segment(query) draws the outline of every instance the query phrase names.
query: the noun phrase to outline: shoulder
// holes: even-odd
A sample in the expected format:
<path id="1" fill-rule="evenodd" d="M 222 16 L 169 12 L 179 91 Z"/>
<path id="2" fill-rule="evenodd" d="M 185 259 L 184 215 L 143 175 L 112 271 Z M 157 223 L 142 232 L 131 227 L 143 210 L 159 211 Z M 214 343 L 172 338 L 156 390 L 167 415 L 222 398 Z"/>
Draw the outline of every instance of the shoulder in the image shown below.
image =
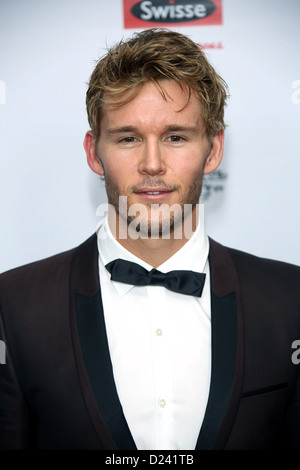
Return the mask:
<path id="1" fill-rule="evenodd" d="M 226 263 L 230 263 L 234 266 L 240 286 L 242 288 L 259 290 L 264 289 L 265 292 L 270 291 L 274 293 L 283 293 L 283 287 L 285 292 L 293 292 L 293 294 L 299 292 L 300 274 L 300 267 L 294 264 L 276 260 L 261 257 L 239 250 L 230 247 L 226 247 L 210 239 L 212 252 L 214 257 L 219 257 L 226 259 Z"/>
<path id="2" fill-rule="evenodd" d="M 14 268 L 1 274 L 0 275 L 0 287 L 4 284 L 15 283 L 21 282 L 22 283 L 28 280 L 34 281 L 37 278 L 42 278 L 46 275 L 51 276 L 54 272 L 58 273 L 60 271 L 64 270 L 68 265 L 75 249 L 72 249 L 65 252 L 57 254 L 53 256 L 47 258 Z"/>
<path id="3" fill-rule="evenodd" d="M 250 276 L 257 275 L 259 278 L 264 277 L 270 277 L 278 279 L 278 281 L 287 280 L 291 281 L 296 280 L 299 282 L 300 278 L 300 267 L 294 264 L 276 260 L 261 257 L 245 252 L 228 247 L 227 249 L 238 271 L 242 274 Z"/>
<path id="4" fill-rule="evenodd" d="M 223 245 L 210 238 L 210 246 L 213 252 L 213 255 L 219 256 L 221 252 L 222 254 L 227 251 L 227 258 L 232 260 L 235 265 L 239 270 L 243 270 L 246 272 L 253 270 L 262 270 L 267 273 L 268 271 L 277 273 L 281 271 L 284 272 L 294 273 L 296 275 L 300 275 L 300 266 L 282 261 L 261 257 L 244 251 L 238 250 L 234 248 Z"/>
<path id="5" fill-rule="evenodd" d="M 22 292 L 30 286 L 36 288 L 52 284 L 58 286 L 62 280 L 68 278 L 72 260 L 78 251 L 84 250 L 87 245 L 94 241 L 95 235 L 94 235 L 80 245 L 64 252 L 59 253 L 44 259 L 33 262 L 10 270 L 0 274 L 0 294 L 11 292 Z"/>

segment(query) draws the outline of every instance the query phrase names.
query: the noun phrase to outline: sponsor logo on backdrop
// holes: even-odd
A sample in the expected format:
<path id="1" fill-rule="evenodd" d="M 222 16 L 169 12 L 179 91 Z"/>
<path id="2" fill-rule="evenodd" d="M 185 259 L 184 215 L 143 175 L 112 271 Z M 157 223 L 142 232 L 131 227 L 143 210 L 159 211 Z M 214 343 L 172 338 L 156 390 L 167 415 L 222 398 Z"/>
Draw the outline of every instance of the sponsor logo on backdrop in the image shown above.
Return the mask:
<path id="1" fill-rule="evenodd" d="M 220 41 L 216 42 L 214 42 L 208 43 L 209 42 L 201 43 L 200 45 L 202 50 L 206 49 L 204 50 L 211 49 L 209 50 L 216 49 L 223 49 L 223 43 Z"/>
<path id="2" fill-rule="evenodd" d="M 225 183 L 227 178 L 227 174 L 223 171 L 219 169 L 220 170 L 216 170 L 212 173 L 204 175 L 203 180 L 202 186 L 201 201 L 206 202 L 213 197 L 213 195 L 223 192 L 225 188 Z"/>
<path id="3" fill-rule="evenodd" d="M 192 26 L 199 25 L 222 25 L 222 0 L 131 0 L 123 0 L 124 28 L 137 28 L 154 27 L 176 25 Z"/>

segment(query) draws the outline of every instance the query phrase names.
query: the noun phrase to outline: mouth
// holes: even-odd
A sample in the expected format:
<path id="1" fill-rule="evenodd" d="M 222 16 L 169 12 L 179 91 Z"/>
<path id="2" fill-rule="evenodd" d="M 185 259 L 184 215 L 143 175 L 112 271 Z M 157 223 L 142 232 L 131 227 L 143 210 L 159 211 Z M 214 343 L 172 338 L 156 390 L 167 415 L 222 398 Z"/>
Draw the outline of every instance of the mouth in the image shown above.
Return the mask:
<path id="1" fill-rule="evenodd" d="M 173 191 L 174 190 L 170 190 L 163 188 L 142 188 L 134 192 L 136 194 L 143 199 L 155 201 L 164 199 L 170 195 Z"/>

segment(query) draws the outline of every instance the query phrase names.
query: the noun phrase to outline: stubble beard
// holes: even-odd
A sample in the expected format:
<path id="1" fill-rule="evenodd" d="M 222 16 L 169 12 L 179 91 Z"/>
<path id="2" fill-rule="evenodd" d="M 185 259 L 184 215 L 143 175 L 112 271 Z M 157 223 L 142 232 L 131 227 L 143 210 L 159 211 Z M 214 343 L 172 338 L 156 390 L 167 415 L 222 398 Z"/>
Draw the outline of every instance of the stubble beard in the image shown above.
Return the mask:
<path id="1" fill-rule="evenodd" d="M 184 224 L 184 219 L 196 206 L 199 202 L 202 189 L 203 175 L 202 170 L 197 179 L 196 177 L 187 191 L 180 195 L 180 199 L 174 203 L 175 210 L 160 212 L 159 217 L 151 217 L 154 204 L 146 202 L 140 205 L 147 207 L 148 215 L 147 220 L 139 220 L 138 230 L 141 235 L 146 238 L 150 238 L 154 233 L 162 238 L 167 227 L 171 235 L 178 225 Z M 180 187 L 176 185 L 169 187 L 162 181 L 157 178 L 152 179 L 148 178 L 143 180 L 137 185 L 133 185 L 129 187 L 126 194 L 121 194 L 117 185 L 109 175 L 105 175 L 105 185 L 108 202 L 114 209 L 119 218 L 126 222 L 128 228 L 137 219 L 138 215 L 129 215 L 129 209 L 131 205 L 130 198 L 131 194 L 140 188 L 145 187 L 151 187 L 155 192 L 155 187 L 164 188 L 168 190 L 176 190 L 180 192 Z M 127 211 L 120 210 L 120 196 L 127 196 Z M 155 203 L 155 208 L 154 213 L 160 210 L 161 204 Z M 126 220 L 124 217 L 126 212 Z"/>

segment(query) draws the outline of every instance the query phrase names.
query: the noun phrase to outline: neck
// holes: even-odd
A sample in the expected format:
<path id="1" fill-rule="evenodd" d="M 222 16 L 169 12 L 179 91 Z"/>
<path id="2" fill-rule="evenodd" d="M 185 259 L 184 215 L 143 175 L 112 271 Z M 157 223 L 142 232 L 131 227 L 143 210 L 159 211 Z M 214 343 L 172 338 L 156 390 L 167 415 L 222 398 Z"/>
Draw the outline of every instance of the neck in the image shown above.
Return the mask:
<path id="1" fill-rule="evenodd" d="M 130 233 L 127 223 L 121 217 L 117 216 L 114 223 L 111 218 L 108 219 L 110 228 L 117 241 L 126 249 L 145 262 L 155 268 L 159 266 L 177 252 L 191 237 L 197 227 L 197 208 L 195 207 L 188 216 L 184 218 L 180 232 L 181 236 L 179 238 L 176 228 L 169 235 L 167 239 L 161 236 L 154 238 L 150 236 L 144 238 L 141 236 L 136 237 L 137 233 L 135 231 L 135 238 Z"/>

